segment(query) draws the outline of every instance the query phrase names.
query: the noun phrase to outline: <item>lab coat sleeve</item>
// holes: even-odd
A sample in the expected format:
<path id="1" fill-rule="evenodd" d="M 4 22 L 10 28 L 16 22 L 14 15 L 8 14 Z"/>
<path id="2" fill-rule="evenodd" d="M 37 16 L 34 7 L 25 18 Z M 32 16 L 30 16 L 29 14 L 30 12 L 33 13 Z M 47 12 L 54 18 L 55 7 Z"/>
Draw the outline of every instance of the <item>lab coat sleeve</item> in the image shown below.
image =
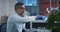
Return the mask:
<path id="1" fill-rule="evenodd" d="M 25 22 L 29 22 L 28 18 L 24 17 L 21 17 L 17 16 L 19 17 L 14 16 L 10 17 L 11 21 L 9 22 L 11 22 L 15 23 L 13 22 L 18 23 Z"/>

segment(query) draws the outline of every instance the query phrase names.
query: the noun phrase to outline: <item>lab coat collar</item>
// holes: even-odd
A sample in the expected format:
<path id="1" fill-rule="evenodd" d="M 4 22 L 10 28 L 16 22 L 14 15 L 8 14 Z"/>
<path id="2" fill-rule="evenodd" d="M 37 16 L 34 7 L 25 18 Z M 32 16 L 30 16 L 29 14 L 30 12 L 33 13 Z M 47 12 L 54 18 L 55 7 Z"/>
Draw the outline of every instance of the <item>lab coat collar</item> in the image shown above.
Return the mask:
<path id="1" fill-rule="evenodd" d="M 15 15 L 18 16 L 19 16 L 16 12 L 15 11 Z M 22 14 L 25 16 L 27 15 Z M 20 16 L 20 17 L 21 17 L 22 16 Z"/>

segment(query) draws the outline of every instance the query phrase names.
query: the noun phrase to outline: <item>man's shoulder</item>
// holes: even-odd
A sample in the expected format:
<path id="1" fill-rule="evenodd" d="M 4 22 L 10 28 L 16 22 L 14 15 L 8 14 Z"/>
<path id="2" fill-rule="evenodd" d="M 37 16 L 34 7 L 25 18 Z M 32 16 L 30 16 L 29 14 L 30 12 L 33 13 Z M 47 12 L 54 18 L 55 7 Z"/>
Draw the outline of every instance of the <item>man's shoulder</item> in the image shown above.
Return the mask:
<path id="1" fill-rule="evenodd" d="M 12 18 L 15 17 L 15 15 L 11 15 L 7 18 L 10 19 Z"/>

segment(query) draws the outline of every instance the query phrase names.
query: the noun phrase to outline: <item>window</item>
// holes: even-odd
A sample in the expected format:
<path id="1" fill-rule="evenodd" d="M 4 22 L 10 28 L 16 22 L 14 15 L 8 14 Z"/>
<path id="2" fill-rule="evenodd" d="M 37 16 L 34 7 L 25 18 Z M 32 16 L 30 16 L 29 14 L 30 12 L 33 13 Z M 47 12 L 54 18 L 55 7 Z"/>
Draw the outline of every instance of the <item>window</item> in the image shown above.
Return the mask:
<path id="1" fill-rule="evenodd" d="M 27 6 L 33 6 L 31 5 L 36 6 L 37 6 L 37 0 L 17 0 L 17 2 L 22 2 Z"/>

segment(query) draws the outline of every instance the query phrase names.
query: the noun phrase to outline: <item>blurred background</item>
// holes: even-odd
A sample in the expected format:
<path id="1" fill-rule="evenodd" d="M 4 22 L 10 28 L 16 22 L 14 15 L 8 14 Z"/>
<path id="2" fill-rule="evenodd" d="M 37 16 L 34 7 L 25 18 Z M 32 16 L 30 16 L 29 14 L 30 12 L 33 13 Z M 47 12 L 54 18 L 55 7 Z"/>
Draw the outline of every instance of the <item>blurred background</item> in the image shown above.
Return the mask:
<path id="1" fill-rule="evenodd" d="M 6 23 L 6 20 L 8 16 L 15 13 L 14 9 L 14 5 L 18 2 L 23 2 L 25 6 L 25 10 L 29 12 L 30 14 L 30 16 L 43 15 L 44 15 L 44 13 L 46 10 L 51 11 L 55 9 L 55 10 L 59 10 L 58 9 L 60 5 L 60 0 L 0 0 L 0 28 L 2 24 Z"/>

